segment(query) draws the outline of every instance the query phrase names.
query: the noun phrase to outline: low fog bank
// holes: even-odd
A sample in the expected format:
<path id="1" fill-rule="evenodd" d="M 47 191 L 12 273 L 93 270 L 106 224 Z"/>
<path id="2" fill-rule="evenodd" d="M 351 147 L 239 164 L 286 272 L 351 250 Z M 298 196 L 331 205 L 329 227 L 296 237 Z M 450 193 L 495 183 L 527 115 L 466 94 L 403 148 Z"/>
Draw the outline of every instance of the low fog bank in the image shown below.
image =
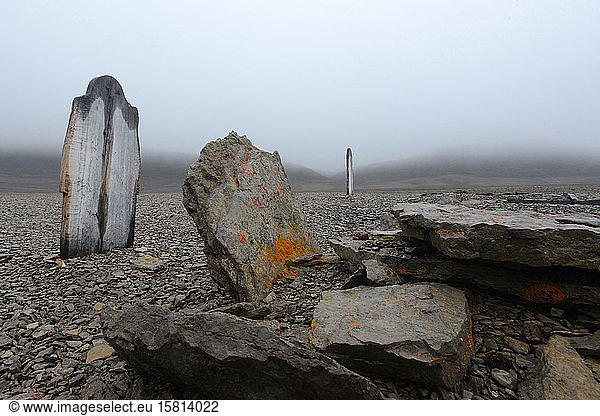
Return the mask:
<path id="1" fill-rule="evenodd" d="M 542 154 L 536 155 L 511 155 L 504 154 L 483 156 L 444 155 L 401 161 L 392 161 L 355 168 L 355 183 L 358 190 L 430 189 L 485 186 L 567 184 L 600 184 L 600 159 L 573 155 Z M 27 151 L 0 152 L 0 192 L 58 192 L 60 163 L 60 153 L 56 151 L 43 154 Z M 188 154 L 147 152 L 142 155 L 141 192 L 179 192 L 189 166 L 198 156 Z M 333 175 L 325 175 L 307 167 L 283 161 L 293 190 L 298 191 L 344 191 L 345 175 L 343 171 Z"/>

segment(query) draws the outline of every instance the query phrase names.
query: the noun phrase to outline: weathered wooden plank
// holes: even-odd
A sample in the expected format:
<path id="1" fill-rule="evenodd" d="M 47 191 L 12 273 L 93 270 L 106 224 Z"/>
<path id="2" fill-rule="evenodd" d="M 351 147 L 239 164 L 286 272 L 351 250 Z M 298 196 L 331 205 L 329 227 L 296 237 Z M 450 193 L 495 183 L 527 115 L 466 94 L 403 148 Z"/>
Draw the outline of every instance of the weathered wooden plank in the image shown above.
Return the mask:
<path id="1" fill-rule="evenodd" d="M 353 159 L 352 152 L 351 148 L 347 148 L 346 155 L 346 195 L 351 196 L 354 192 L 354 180 L 353 163 Z"/>
<path id="2" fill-rule="evenodd" d="M 115 247 L 127 247 L 133 244 L 135 209 L 137 194 L 139 189 L 140 155 L 138 132 L 138 110 L 127 102 L 120 84 L 113 77 L 105 75 L 92 80 L 89 84 L 85 96 L 75 97 L 64 143 L 61 166 L 60 191 L 63 195 L 60 253 L 62 258 L 80 256 L 92 253 L 103 252 Z"/>

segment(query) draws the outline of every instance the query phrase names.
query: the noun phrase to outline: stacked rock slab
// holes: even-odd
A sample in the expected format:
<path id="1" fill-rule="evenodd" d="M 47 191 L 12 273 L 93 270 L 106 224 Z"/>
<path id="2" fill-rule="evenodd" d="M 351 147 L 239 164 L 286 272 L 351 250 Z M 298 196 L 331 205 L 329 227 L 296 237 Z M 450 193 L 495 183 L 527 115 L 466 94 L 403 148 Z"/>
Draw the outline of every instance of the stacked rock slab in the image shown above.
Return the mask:
<path id="1" fill-rule="evenodd" d="M 118 353 L 132 365 L 154 376 L 215 399 L 377 399 L 382 397 L 379 389 L 367 379 L 345 368 L 332 359 L 315 351 L 310 345 L 277 336 L 267 325 L 221 312 L 198 313 L 194 314 L 174 313 L 156 306 L 141 305 L 137 306 L 127 306 L 120 312 L 108 312 L 104 317 L 103 332 L 105 337 Z"/>
<path id="2" fill-rule="evenodd" d="M 392 209 L 392 214 L 405 235 L 427 241 L 447 256 L 457 259 L 480 259 L 504 262 L 513 262 L 535 267 L 550 266 L 567 266 L 600 271 L 600 219 L 592 216 L 575 215 L 571 216 L 505 211 L 494 211 L 473 209 L 451 205 L 425 204 L 398 204 Z"/>
<path id="3" fill-rule="evenodd" d="M 183 185 L 184 205 L 196 224 L 204 242 L 204 251 L 208 259 L 212 277 L 240 301 L 260 301 L 267 295 L 274 280 L 286 273 L 285 261 L 318 252 L 318 248 L 311 238 L 302 211 L 295 201 L 278 153 L 268 153 L 257 148 L 244 136 L 231 132 L 227 137 L 208 143 L 202 150 L 198 161 L 191 165 Z"/>
<path id="4" fill-rule="evenodd" d="M 60 180 L 60 191 L 63 195 L 60 253 L 62 258 L 66 258 L 101 252 L 117 247 L 130 247 L 133 243 L 136 199 L 139 188 L 140 162 L 140 151 L 138 133 L 138 110 L 127 102 L 120 84 L 113 77 L 105 75 L 94 79 L 89 83 L 86 94 L 73 100 L 72 110 L 63 147 Z"/>
<path id="5" fill-rule="evenodd" d="M 470 315 L 466 299 L 462 291 L 443 284 L 431 284 L 423 283 L 378 287 L 363 287 L 346 290 L 322 292 L 322 301 L 316 307 L 310 332 L 311 340 L 315 347 L 334 357 L 345 366 L 361 374 L 388 379 L 399 379 L 452 388 L 462 379 L 468 370 L 473 346 Z"/>
<path id="6" fill-rule="evenodd" d="M 554 304 L 567 303 L 597 307 L 600 303 L 600 282 L 597 271 L 586 269 L 566 267 L 534 267 L 510 263 L 504 263 L 476 260 L 459 260 L 446 256 L 425 241 L 404 237 L 401 231 L 395 231 L 393 238 L 390 234 L 382 238 L 373 232 L 369 240 L 356 240 L 349 238 L 330 239 L 330 244 L 338 256 L 348 261 L 360 269 L 365 260 L 374 260 L 392 267 L 399 276 L 426 281 L 445 282 L 471 286 L 496 292 L 536 303 Z"/>

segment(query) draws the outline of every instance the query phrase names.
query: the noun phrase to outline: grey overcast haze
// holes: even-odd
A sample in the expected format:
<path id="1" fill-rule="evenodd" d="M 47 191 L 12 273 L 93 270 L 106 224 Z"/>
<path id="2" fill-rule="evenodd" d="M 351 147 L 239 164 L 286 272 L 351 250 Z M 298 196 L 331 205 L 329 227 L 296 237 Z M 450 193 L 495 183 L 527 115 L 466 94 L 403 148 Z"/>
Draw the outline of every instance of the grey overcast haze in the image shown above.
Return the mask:
<path id="1" fill-rule="evenodd" d="M 74 96 L 83 95 L 91 78 L 108 73 L 120 80 L 128 101 L 140 111 L 139 133 L 142 152 L 198 153 L 208 141 L 225 136 L 231 129 L 248 136 L 256 146 L 269 151 L 278 150 L 284 160 L 324 172 L 341 171 L 346 147 L 352 147 L 357 165 L 449 154 L 466 156 L 560 154 L 600 158 L 600 1 L 324 1 L 217 1 L 107 1 L 97 2 L 75 1 L 4 1 L 0 15 L 1 52 L 0 151 L 23 149 L 54 153 L 61 149 Z"/>

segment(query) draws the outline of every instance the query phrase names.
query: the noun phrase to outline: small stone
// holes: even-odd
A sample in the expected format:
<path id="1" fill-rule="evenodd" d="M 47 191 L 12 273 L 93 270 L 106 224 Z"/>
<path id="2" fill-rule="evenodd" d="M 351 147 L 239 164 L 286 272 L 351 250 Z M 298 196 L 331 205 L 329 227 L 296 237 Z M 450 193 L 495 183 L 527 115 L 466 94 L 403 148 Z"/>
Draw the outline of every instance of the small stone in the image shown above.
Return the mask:
<path id="1" fill-rule="evenodd" d="M 469 380 L 468 385 L 471 390 L 477 394 L 481 393 L 483 391 L 485 384 L 484 379 L 481 377 L 472 375 Z"/>
<path id="2" fill-rule="evenodd" d="M 492 338 L 486 338 L 484 341 L 483 346 L 486 350 L 487 351 L 496 351 L 500 348 L 499 347 L 496 341 Z"/>
<path id="3" fill-rule="evenodd" d="M 509 348 L 513 351 L 518 354 L 527 354 L 529 351 L 529 346 L 528 344 L 511 337 L 506 337 L 506 341 Z"/>
<path id="4" fill-rule="evenodd" d="M 39 322 L 35 322 L 28 324 L 26 327 L 27 330 L 34 330 L 38 328 L 40 324 Z"/>
<path id="5" fill-rule="evenodd" d="M 462 398 L 467 400 L 471 400 L 473 396 L 473 393 L 470 391 L 466 389 L 465 388 L 462 392 Z"/>
<path id="6" fill-rule="evenodd" d="M 141 256 L 131 262 L 135 267 L 142 270 L 154 272 L 162 270 L 166 267 L 163 261 L 157 258 L 149 256 Z"/>
<path id="7" fill-rule="evenodd" d="M 534 365 L 534 359 L 533 357 L 529 358 L 528 356 L 517 354 L 515 358 L 515 363 L 518 367 L 523 368 L 528 368 Z"/>
<path id="8" fill-rule="evenodd" d="M 74 305 L 69 303 L 70 304 L 66 304 L 65 307 L 66 308 L 68 312 L 73 312 L 75 310 L 75 306 Z"/>
<path id="9" fill-rule="evenodd" d="M 114 349 L 107 344 L 105 343 L 96 346 L 90 349 L 87 354 L 86 361 L 86 365 L 96 360 L 100 359 L 104 359 L 109 357 L 116 353 Z"/>
<path id="10" fill-rule="evenodd" d="M 486 360 L 488 365 L 493 368 L 498 368 L 503 369 L 508 371 L 508 370 L 512 369 L 513 361 L 512 354 L 508 352 L 504 351 L 497 351 L 486 354 Z"/>
<path id="11" fill-rule="evenodd" d="M 491 371 L 492 378 L 500 385 L 504 387 L 511 388 L 516 381 L 516 377 L 508 371 L 500 369 L 494 368 Z"/>
<path id="12" fill-rule="evenodd" d="M 363 231 L 355 231 L 353 234 L 353 238 L 359 240 L 367 240 L 369 239 L 369 235 L 367 232 Z"/>
<path id="13" fill-rule="evenodd" d="M 82 343 L 82 341 L 66 341 L 66 345 L 69 347 L 73 348 L 77 348 L 81 347 Z"/>
<path id="14" fill-rule="evenodd" d="M 553 306 L 550 310 L 550 316 L 558 318 L 562 318 L 564 314 L 565 311 L 562 309 L 554 307 Z"/>
<path id="15" fill-rule="evenodd" d="M 67 336 L 74 337 L 78 336 L 81 331 L 82 331 L 82 327 L 80 325 L 78 328 L 72 329 L 65 332 L 63 333 Z"/>
<path id="16" fill-rule="evenodd" d="M 93 306 L 94 311 L 99 312 L 102 310 L 105 305 L 103 303 L 97 302 L 94 306 L 94 308 Z"/>
<path id="17" fill-rule="evenodd" d="M 541 342 L 542 336 L 543 338 L 542 325 L 541 324 L 529 321 L 523 324 L 522 330 L 523 336 L 526 341 L 530 343 L 537 343 Z"/>

